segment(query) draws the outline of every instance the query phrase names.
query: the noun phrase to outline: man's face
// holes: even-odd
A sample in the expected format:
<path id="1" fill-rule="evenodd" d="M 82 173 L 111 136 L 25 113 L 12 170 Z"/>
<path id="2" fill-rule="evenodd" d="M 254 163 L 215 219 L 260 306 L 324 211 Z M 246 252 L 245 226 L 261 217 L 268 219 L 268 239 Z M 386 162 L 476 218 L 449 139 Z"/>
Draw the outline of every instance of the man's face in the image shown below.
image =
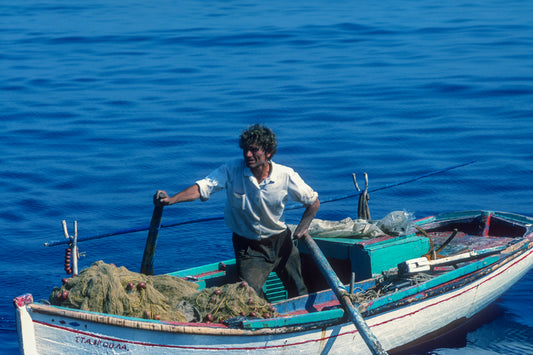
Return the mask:
<path id="1" fill-rule="evenodd" d="M 248 168 L 252 169 L 260 166 L 264 164 L 266 160 L 270 158 L 270 154 L 265 154 L 262 148 L 256 145 L 251 145 L 243 149 L 243 154 L 245 162 Z"/>

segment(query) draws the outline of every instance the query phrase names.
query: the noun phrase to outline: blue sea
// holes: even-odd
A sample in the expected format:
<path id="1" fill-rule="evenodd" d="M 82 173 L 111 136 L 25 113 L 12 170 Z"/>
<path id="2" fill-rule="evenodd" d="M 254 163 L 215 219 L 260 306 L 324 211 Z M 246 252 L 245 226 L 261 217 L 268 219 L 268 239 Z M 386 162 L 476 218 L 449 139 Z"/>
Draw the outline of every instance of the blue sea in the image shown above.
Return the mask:
<path id="1" fill-rule="evenodd" d="M 364 186 L 363 173 L 369 173 L 371 218 L 378 219 L 395 210 L 405 210 L 419 218 L 440 212 L 485 209 L 533 215 L 533 2 L 528 0 L 384 1 L 203 1 L 58 1 L 1 1 L 0 12 L 0 218 L 1 227 L 0 278 L 3 288 L 0 298 L 0 353 L 12 354 L 18 351 L 12 298 L 30 291 L 36 300 L 45 299 L 64 276 L 64 246 L 45 247 L 43 243 L 64 239 L 61 223 L 64 219 L 72 236 L 76 220 L 80 239 L 133 228 L 142 231 L 82 242 L 80 269 L 100 259 L 138 272 L 153 208 L 152 196 L 159 188 L 174 194 L 228 160 L 242 156 L 237 143 L 241 130 L 256 122 L 270 126 L 278 135 L 279 147 L 275 162 L 291 166 L 318 192 L 323 203 L 316 218 L 336 220 L 357 215 L 357 198 L 341 198 L 356 193 L 351 175 L 355 172 L 360 186 Z M 533 271 L 529 273 L 476 320 L 444 338 L 412 351 L 418 354 L 533 354 Z M 157 274 L 232 257 L 231 235 L 220 219 L 160 230 L 154 267 Z M 198 201 L 164 208 L 163 225 L 222 216 L 224 193 L 205 202 Z M 287 211 L 286 221 L 296 223 L 303 210 Z"/>

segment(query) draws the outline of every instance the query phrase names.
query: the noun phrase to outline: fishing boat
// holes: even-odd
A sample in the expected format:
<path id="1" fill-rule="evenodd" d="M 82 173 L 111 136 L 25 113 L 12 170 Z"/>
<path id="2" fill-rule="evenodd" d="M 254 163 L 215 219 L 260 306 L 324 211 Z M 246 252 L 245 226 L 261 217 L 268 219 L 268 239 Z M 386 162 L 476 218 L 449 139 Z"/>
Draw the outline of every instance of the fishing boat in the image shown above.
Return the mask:
<path id="1" fill-rule="evenodd" d="M 386 235 L 368 239 L 355 239 L 343 237 L 307 237 L 297 242 L 301 253 L 304 277 L 310 291 L 308 295 L 288 299 L 281 282 L 272 274 L 264 288 L 265 296 L 276 310 L 276 316 L 269 318 L 237 317 L 222 324 L 205 322 L 173 322 L 113 315 L 60 307 L 43 302 L 35 302 L 29 293 L 14 299 L 20 348 L 22 354 L 110 354 L 125 353 L 144 354 L 218 353 L 239 354 L 260 353 L 385 354 L 407 349 L 447 331 L 472 318 L 499 297 L 531 269 L 533 262 L 533 219 L 522 215 L 492 211 L 461 211 L 444 213 L 412 221 L 404 234 L 398 236 Z M 225 260 L 171 273 L 175 276 L 189 280 L 204 288 L 236 282 L 234 260 Z"/>

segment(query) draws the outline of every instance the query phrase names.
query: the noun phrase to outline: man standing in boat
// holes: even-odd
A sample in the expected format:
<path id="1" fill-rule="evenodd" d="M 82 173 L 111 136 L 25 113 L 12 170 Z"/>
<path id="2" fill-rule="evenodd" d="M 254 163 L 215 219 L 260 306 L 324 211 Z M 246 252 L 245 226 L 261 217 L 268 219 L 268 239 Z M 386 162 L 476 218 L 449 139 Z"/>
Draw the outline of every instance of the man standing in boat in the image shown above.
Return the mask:
<path id="1" fill-rule="evenodd" d="M 320 205 L 317 193 L 305 183 L 293 169 L 276 163 L 271 160 L 277 150 L 277 140 L 273 130 L 257 123 L 247 128 L 240 136 L 239 145 L 243 152 L 244 159 L 237 159 L 223 165 L 204 178 L 182 191 L 170 197 L 165 191 L 158 191 L 154 197 L 154 204 L 167 205 L 200 199 L 206 202 L 212 193 L 225 189 L 227 195 L 224 215 L 225 223 L 233 232 L 233 240 L 238 274 L 241 280 L 246 281 L 259 295 L 263 296 L 262 288 L 272 270 L 276 272 L 284 284 L 290 297 L 306 294 L 307 290 L 302 278 L 300 256 L 291 238 L 291 232 L 281 218 L 288 198 L 302 203 L 306 208 L 293 236 L 296 240 L 304 236 Z M 159 199 L 160 193 L 165 197 Z"/>

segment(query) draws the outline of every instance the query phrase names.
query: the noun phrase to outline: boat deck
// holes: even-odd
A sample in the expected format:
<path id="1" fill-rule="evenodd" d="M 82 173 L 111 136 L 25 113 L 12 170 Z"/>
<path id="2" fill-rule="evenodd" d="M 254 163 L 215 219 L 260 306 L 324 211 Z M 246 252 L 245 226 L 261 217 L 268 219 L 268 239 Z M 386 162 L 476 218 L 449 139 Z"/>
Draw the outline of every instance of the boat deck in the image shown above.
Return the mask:
<path id="1" fill-rule="evenodd" d="M 507 245 L 515 239 L 511 237 L 487 236 L 481 237 L 474 235 L 467 234 L 459 231 L 456 236 L 439 252 L 440 255 L 445 256 L 450 256 L 470 250 L 482 250 Z M 430 234 L 433 243 L 437 249 L 450 237 L 450 232 L 435 232 Z"/>

